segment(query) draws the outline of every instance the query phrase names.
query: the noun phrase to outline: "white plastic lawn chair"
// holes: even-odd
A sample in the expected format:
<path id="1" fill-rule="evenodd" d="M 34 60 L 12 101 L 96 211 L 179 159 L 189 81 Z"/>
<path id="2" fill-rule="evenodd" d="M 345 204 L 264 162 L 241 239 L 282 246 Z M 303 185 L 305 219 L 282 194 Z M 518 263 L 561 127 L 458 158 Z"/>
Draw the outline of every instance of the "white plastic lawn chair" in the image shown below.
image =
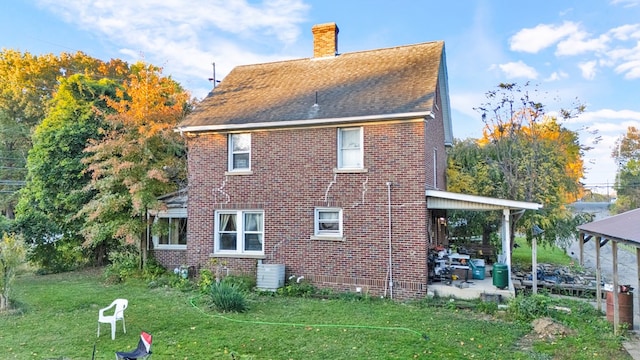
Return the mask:
<path id="1" fill-rule="evenodd" d="M 116 325 L 116 321 L 121 320 L 122 322 L 123 330 L 126 334 L 126 329 L 124 317 L 124 312 L 128 305 L 128 300 L 124 299 L 116 299 L 107 307 L 99 310 L 99 314 L 97 336 L 100 337 L 100 323 L 107 323 L 111 324 L 111 336 L 113 341 L 115 339 Z M 104 313 L 112 308 L 116 308 L 115 309 L 112 315 L 105 315 Z"/>

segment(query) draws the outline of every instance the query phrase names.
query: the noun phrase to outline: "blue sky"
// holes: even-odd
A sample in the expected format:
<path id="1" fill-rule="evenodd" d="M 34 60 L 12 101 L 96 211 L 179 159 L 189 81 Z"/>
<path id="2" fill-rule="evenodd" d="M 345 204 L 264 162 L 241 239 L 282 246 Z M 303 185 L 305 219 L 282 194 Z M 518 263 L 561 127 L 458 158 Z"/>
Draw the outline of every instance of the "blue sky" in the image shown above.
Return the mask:
<path id="1" fill-rule="evenodd" d="M 479 137 L 483 126 L 478 113 L 472 109 L 485 101 L 484 94 L 502 82 L 530 82 L 547 94 L 538 99 L 551 110 L 570 106 L 576 99 L 587 106 L 587 111 L 564 125 L 579 132 L 581 143 L 594 147 L 584 155 L 587 171 L 585 184 L 602 193 L 615 179 L 616 166 L 610 155 L 615 139 L 624 134 L 628 126 L 640 127 L 640 0 L 513 1 L 505 0 L 465 1 L 389 0 L 143 0 L 135 1 L 113 0 L 17 0 L 0 3 L 0 47 L 38 54 L 82 51 L 91 56 L 105 60 L 119 58 L 129 62 L 141 60 L 163 67 L 165 75 L 170 75 L 200 99 L 211 89 L 212 63 L 216 62 L 216 77 L 221 80 L 234 66 L 312 56 L 311 28 L 314 24 L 336 22 L 340 30 L 338 49 L 342 53 L 440 40 L 445 40 L 454 132 L 456 138 Z"/>

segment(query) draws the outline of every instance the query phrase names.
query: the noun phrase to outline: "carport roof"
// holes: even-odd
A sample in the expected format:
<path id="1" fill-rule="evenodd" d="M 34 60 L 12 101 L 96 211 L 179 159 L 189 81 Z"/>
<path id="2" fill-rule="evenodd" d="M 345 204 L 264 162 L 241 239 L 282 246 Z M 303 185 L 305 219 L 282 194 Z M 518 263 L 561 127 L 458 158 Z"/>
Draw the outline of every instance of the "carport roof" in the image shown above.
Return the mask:
<path id="1" fill-rule="evenodd" d="M 427 199 L 427 208 L 432 209 L 463 210 L 483 211 L 508 209 L 513 210 L 537 210 L 543 207 L 538 203 L 508 200 L 481 196 L 456 193 L 437 190 L 426 190 L 425 194 Z"/>
<path id="2" fill-rule="evenodd" d="M 577 227 L 580 231 L 593 235 L 616 241 L 629 242 L 640 244 L 640 209 L 636 209 L 600 220 L 581 225 Z"/>

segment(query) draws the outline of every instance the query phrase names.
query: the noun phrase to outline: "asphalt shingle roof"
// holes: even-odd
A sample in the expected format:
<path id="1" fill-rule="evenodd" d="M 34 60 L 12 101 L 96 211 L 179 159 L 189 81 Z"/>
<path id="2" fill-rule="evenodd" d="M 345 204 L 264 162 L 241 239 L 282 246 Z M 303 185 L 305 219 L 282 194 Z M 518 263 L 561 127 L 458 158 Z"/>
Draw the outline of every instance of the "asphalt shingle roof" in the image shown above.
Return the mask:
<path id="1" fill-rule="evenodd" d="M 268 122 L 328 119 L 433 111 L 440 67 L 444 57 L 444 42 L 439 41 L 412 45 L 343 54 L 334 57 L 312 58 L 235 67 L 224 79 L 178 127 L 183 128 L 206 126 L 247 124 Z"/>
<path id="2" fill-rule="evenodd" d="M 578 229 L 590 233 L 603 236 L 603 237 L 616 240 L 621 239 L 640 244 L 640 209 L 635 209 L 597 221 L 578 226 Z"/>

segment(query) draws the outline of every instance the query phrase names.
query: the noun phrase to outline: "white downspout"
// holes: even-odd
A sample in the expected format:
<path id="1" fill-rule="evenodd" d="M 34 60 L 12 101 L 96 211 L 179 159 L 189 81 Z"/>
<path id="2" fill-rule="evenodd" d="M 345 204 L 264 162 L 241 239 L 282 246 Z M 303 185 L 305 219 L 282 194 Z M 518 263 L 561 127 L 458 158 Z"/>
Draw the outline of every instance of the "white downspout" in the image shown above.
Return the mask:
<path id="1" fill-rule="evenodd" d="M 388 181 L 386 184 L 387 185 L 388 201 L 388 264 L 389 284 L 390 298 L 393 299 L 393 288 L 392 257 L 392 217 L 391 194 L 391 185 L 392 183 Z"/>

